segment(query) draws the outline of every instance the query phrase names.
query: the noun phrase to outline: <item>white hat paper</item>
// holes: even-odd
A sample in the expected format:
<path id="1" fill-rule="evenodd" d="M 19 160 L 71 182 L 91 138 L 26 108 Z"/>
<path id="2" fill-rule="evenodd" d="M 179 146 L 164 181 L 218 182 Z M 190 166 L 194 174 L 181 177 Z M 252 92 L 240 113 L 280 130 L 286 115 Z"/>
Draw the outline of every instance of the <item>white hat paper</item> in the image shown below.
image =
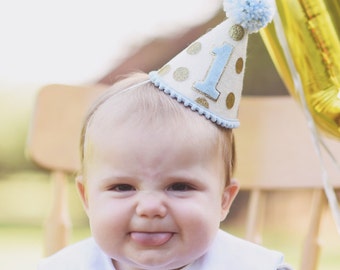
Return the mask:
<path id="1" fill-rule="evenodd" d="M 152 83 L 161 90 L 179 102 L 197 112 L 218 125 L 228 128 L 235 128 L 239 126 L 239 122 L 237 118 L 239 105 L 242 92 L 248 36 L 249 33 L 256 32 L 266 25 L 271 21 L 275 10 L 275 4 L 274 0 L 224 0 L 224 9 L 227 16 L 226 20 L 194 42 L 171 60 L 159 70 L 150 72 L 149 76 Z"/>

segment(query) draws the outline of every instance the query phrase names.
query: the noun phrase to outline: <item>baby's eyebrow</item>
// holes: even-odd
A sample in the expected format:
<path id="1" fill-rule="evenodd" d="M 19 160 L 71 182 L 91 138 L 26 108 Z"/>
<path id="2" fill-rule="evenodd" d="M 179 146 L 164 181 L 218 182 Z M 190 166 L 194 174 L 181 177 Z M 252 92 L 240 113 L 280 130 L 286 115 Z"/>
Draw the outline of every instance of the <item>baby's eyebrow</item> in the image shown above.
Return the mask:
<path id="1" fill-rule="evenodd" d="M 184 174 L 186 175 L 172 175 L 167 178 L 169 180 L 167 181 L 176 182 L 180 182 L 192 184 L 197 185 L 202 185 L 206 184 L 206 182 L 203 178 L 199 177 L 196 177 L 192 175 Z"/>
<path id="2" fill-rule="evenodd" d="M 109 175 L 101 178 L 96 179 L 102 184 L 100 185 L 108 185 L 114 183 L 138 182 L 138 178 L 137 180 L 136 177 L 134 177 L 126 175 L 116 174 L 111 174 L 113 175 Z"/>

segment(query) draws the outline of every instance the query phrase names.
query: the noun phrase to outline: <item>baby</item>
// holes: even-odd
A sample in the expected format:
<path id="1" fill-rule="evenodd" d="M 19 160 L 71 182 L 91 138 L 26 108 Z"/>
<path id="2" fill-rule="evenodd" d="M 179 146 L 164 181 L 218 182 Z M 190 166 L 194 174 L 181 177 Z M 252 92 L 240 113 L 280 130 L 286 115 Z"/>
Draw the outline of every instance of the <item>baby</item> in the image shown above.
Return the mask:
<path id="1" fill-rule="evenodd" d="M 225 9 L 229 10 L 228 19 L 192 44 L 162 68 L 149 74 L 139 73 L 131 75 L 109 89 L 91 108 L 85 121 L 82 134 L 81 147 L 82 168 L 76 180 L 78 189 L 88 217 L 93 237 L 68 247 L 41 262 L 39 270 L 63 270 L 67 269 L 100 270 L 282 270 L 290 268 L 283 265 L 283 255 L 235 237 L 219 229 L 220 222 L 224 220 L 239 189 L 238 184 L 231 179 L 235 161 L 234 143 L 232 129 L 238 126 L 237 113 L 241 95 L 247 40 L 247 34 L 256 31 L 265 25 L 272 16 L 273 7 L 264 0 L 241 1 L 225 0 Z"/>
<path id="2" fill-rule="evenodd" d="M 77 179 L 77 185 L 84 207 L 89 218 L 93 238 L 78 243 L 65 249 L 42 262 L 39 269 L 92 269 L 100 270 L 155 269 L 159 270 L 178 269 L 215 269 L 241 270 L 254 269 L 265 270 L 288 269 L 283 267 L 281 254 L 234 237 L 219 229 L 220 222 L 224 220 L 239 189 L 238 184 L 231 179 L 235 161 L 234 144 L 232 130 L 220 127 L 168 97 L 149 82 L 146 74 L 134 74 L 108 90 L 90 111 L 84 125 L 81 147 L 82 157 L 82 170 Z"/>

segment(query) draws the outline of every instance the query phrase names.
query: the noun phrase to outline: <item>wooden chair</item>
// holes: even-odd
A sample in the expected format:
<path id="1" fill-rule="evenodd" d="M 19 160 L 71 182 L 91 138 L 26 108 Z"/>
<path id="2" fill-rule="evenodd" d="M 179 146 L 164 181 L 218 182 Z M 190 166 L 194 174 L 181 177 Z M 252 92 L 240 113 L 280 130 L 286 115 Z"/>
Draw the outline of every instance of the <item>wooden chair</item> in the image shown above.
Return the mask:
<path id="1" fill-rule="evenodd" d="M 317 240 L 323 207 L 327 202 L 323 194 L 322 184 L 320 178 L 320 168 L 306 124 L 302 111 L 290 96 L 279 96 L 277 97 L 243 97 L 240 110 L 241 127 L 235 130 L 238 156 L 238 163 L 236 175 L 241 184 L 241 188 L 250 191 L 251 195 L 248 207 L 247 228 L 247 238 L 253 242 L 261 232 L 261 225 L 265 221 L 263 213 L 266 206 L 265 199 L 267 192 L 274 190 L 307 188 L 314 192 L 314 198 L 311 208 L 310 222 L 302 255 L 301 264 L 301 270 L 315 270 L 317 266 L 318 250 Z M 55 185 L 53 206 L 45 224 L 45 255 L 49 255 L 67 245 L 70 231 L 70 222 L 65 195 L 66 185 L 66 175 L 75 172 L 79 167 L 78 147 L 81 125 L 85 112 L 92 100 L 105 90 L 105 86 L 82 86 L 50 85 L 43 88 L 37 96 L 36 104 L 27 145 L 27 152 L 30 158 L 40 166 L 51 171 L 52 179 Z M 340 146 L 334 142 L 332 147 L 340 155 Z"/>
<path id="2" fill-rule="evenodd" d="M 289 190 L 307 189 L 314 193 L 310 208 L 309 227 L 305 228 L 307 232 L 300 262 L 301 270 L 313 270 L 317 269 L 319 254 L 318 236 L 322 213 L 327 205 L 327 201 L 323 190 L 321 165 L 302 109 L 289 95 L 266 97 L 243 97 L 240 107 L 240 117 L 241 126 L 235 130 L 237 162 L 236 178 L 240 181 L 242 189 L 251 191 L 249 200 L 246 232 L 246 238 L 251 241 L 256 242 L 261 238 L 263 224 L 265 220 L 266 196 L 268 192 L 275 190 Z M 324 158 L 331 180 L 339 179 L 339 172 L 329 158 Z M 325 139 L 329 147 L 340 163 L 340 141 Z M 333 182 L 335 188 L 340 189 L 340 182 Z"/>
<path id="3" fill-rule="evenodd" d="M 27 143 L 27 155 L 39 166 L 50 171 L 53 184 L 52 204 L 51 211 L 45 222 L 45 235 L 44 252 L 46 256 L 54 253 L 68 244 L 70 235 L 71 225 L 67 202 L 67 183 L 68 175 L 73 174 L 80 168 L 79 155 L 79 143 L 82 120 L 85 115 L 87 109 L 97 96 L 104 91 L 108 87 L 103 85 L 87 86 L 49 85 L 40 90 L 37 97 L 30 128 Z"/>

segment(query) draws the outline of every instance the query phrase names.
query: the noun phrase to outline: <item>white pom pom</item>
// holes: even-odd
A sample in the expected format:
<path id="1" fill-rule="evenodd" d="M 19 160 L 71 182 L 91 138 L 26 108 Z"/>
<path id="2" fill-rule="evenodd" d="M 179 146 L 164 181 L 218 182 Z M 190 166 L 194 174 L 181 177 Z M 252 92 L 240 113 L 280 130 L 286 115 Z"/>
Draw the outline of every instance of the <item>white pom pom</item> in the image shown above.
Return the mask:
<path id="1" fill-rule="evenodd" d="M 228 18 L 234 21 L 235 24 L 239 24 L 244 28 L 248 30 L 249 33 L 253 33 L 258 31 L 262 28 L 266 26 L 273 18 L 275 11 L 275 0 L 224 0 L 224 10 Z"/>

